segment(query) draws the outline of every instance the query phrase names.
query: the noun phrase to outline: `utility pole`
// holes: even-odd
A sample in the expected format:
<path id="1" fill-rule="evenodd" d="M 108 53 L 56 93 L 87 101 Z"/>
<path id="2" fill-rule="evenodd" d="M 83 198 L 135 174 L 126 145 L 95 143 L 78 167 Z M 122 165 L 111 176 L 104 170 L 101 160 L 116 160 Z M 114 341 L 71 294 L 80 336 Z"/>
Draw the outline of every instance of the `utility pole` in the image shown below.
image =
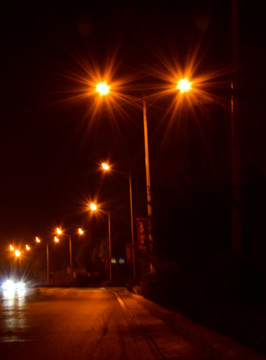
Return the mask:
<path id="1" fill-rule="evenodd" d="M 144 138 L 144 142 L 145 158 L 146 178 L 146 182 L 147 204 L 148 226 L 148 250 L 150 254 L 150 271 L 154 271 L 154 269 L 153 265 L 151 261 L 151 257 L 153 250 L 152 224 L 152 215 L 151 194 L 150 173 L 149 153 L 148 138 L 147 114 L 146 103 L 145 99 L 144 98 L 143 101 L 143 116 Z"/>
<path id="2" fill-rule="evenodd" d="M 135 253 L 135 249 L 134 236 L 134 223 L 133 212 L 133 208 L 132 189 L 132 181 L 131 170 L 129 170 L 129 186 L 130 204 L 130 211 L 131 229 L 131 237 L 132 255 L 132 259 L 133 275 L 134 280 L 136 276 Z"/>
<path id="3" fill-rule="evenodd" d="M 48 287 L 50 284 L 50 276 L 49 261 L 49 246 L 47 241 L 46 246 L 46 283 Z"/>
<path id="4" fill-rule="evenodd" d="M 107 213 L 108 219 L 108 240 L 109 256 L 109 279 L 111 282 L 112 278 L 112 271 L 111 256 L 112 256 L 111 253 L 111 223 L 110 212 Z"/>

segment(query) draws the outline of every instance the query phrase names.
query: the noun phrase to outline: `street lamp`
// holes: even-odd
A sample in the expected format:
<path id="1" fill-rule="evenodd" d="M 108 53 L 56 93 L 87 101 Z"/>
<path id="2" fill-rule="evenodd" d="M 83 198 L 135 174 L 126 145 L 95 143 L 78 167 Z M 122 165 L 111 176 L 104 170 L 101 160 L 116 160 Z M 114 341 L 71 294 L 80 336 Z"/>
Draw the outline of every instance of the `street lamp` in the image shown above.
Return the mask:
<path id="1" fill-rule="evenodd" d="M 95 211 L 97 210 L 97 206 L 93 203 L 90 203 L 90 204 L 89 208 L 90 206 L 90 210 Z"/>
<path id="2" fill-rule="evenodd" d="M 16 249 L 15 248 L 14 253 L 15 257 L 18 259 L 19 263 L 19 279 L 21 279 L 21 256 L 22 254 L 20 250 Z"/>
<path id="3" fill-rule="evenodd" d="M 192 82 L 189 81 L 188 78 L 183 78 L 185 79 L 180 79 L 177 83 L 177 89 L 182 93 L 190 91 L 192 86 Z"/>
<path id="4" fill-rule="evenodd" d="M 150 173 L 149 153 L 148 136 L 147 115 L 146 101 L 143 98 L 143 117 L 144 139 L 144 143 L 145 159 L 146 181 L 146 188 L 147 204 L 148 226 L 148 245 L 149 251 L 152 251 L 153 249 L 152 226 L 152 215 L 151 194 Z M 152 271 L 153 269 L 151 261 L 150 262 L 150 270 Z"/>
<path id="5" fill-rule="evenodd" d="M 78 228 L 78 233 L 79 235 L 83 235 L 84 233 L 84 231 L 80 228 Z"/>
<path id="6" fill-rule="evenodd" d="M 47 240 L 46 243 L 46 285 L 49 286 L 50 282 L 50 259 L 49 244 Z M 43 241 L 38 237 L 35 237 L 35 240 L 37 244 L 39 244 Z M 55 243 L 58 243 L 59 241 L 59 239 L 55 236 L 53 240 L 54 240 Z"/>
<path id="7" fill-rule="evenodd" d="M 73 276 L 73 265 L 72 248 L 72 238 L 70 234 L 66 234 L 64 235 L 68 236 L 69 254 L 69 264 L 70 266 L 71 280 Z M 78 228 L 77 230 L 77 234 L 79 235 L 83 235 L 84 233 L 83 229 L 82 228 Z M 62 235 L 63 233 L 63 232 L 60 228 L 56 228 L 56 232 L 58 235 Z M 59 242 L 59 240 L 56 236 L 54 241 Z"/>
<path id="8" fill-rule="evenodd" d="M 111 222 L 110 213 L 109 210 L 106 214 L 108 218 L 108 239 L 109 257 L 109 279 L 111 282 L 112 278 L 111 255 Z M 95 212 L 96 210 L 97 212 L 98 206 L 94 203 L 90 203 L 89 207 L 91 211 Z"/>
<path id="9" fill-rule="evenodd" d="M 56 228 L 56 232 L 59 236 L 60 234 L 61 236 L 62 232 L 60 228 Z"/>
<path id="10" fill-rule="evenodd" d="M 144 139 L 145 162 L 146 176 L 146 182 L 147 204 L 148 226 L 148 246 L 150 251 L 152 251 L 153 245 L 153 241 L 151 229 L 152 228 L 151 223 L 152 214 L 151 197 L 150 174 L 149 153 L 148 140 L 148 136 L 147 117 L 146 102 L 144 98 L 143 101 L 143 117 Z M 111 86 L 105 81 L 106 82 L 101 82 L 97 84 L 96 85 L 96 92 L 100 95 L 98 96 L 108 95 L 110 92 Z M 105 162 L 102 166 L 104 169 L 104 166 L 108 166 Z M 151 262 L 150 264 L 150 268 L 152 268 Z M 134 249 L 134 247 L 131 248 Z"/>
<path id="11" fill-rule="evenodd" d="M 17 249 L 16 248 L 15 252 L 14 252 L 16 257 L 19 258 L 21 256 L 21 252 Z"/>
<path id="12" fill-rule="evenodd" d="M 101 165 L 104 170 L 106 171 L 110 170 L 110 166 L 106 163 L 102 163 Z"/>
<path id="13" fill-rule="evenodd" d="M 49 245 L 47 241 L 46 243 L 46 285 L 49 286 L 50 282 L 50 271 L 49 254 Z M 39 244 L 41 243 L 41 239 L 40 238 L 36 236 L 35 239 L 36 243 Z"/>
<path id="14" fill-rule="evenodd" d="M 19 263 L 19 279 L 21 276 L 21 255 L 22 255 L 21 251 L 17 249 L 11 244 L 9 246 L 9 250 L 13 253 L 14 257 L 18 259 Z"/>
<path id="15" fill-rule="evenodd" d="M 151 192 L 151 188 L 150 169 L 149 152 L 149 148 L 147 118 L 147 107 L 145 97 L 143 97 L 142 105 L 143 119 L 144 143 L 145 162 L 146 180 L 146 186 L 147 206 L 148 228 L 148 248 L 151 254 L 153 250 L 152 223 L 152 215 Z M 182 78 L 177 81 L 176 85 L 176 89 L 180 91 L 180 95 L 189 92 L 192 88 L 192 82 L 187 78 Z M 96 92 L 101 96 L 109 94 L 111 87 L 107 82 L 101 82 L 96 85 Z M 151 260 L 150 263 L 150 270 L 152 271 L 154 270 Z M 101 167 L 108 166 L 108 165 L 104 163 Z"/>
<path id="16" fill-rule="evenodd" d="M 104 82 L 100 82 L 96 84 L 96 91 L 100 96 L 104 96 L 109 94 L 108 93 L 110 92 L 110 87 L 107 83 L 106 81 L 102 81 Z"/>
<path id="17" fill-rule="evenodd" d="M 132 261 L 133 273 L 133 277 L 134 279 L 136 275 L 135 256 L 135 252 L 134 233 L 134 225 L 133 208 L 132 189 L 132 183 L 131 170 L 129 170 L 128 173 L 129 189 L 130 207 L 130 213 L 131 231 L 131 236 L 132 254 Z M 106 163 L 102 163 L 101 165 L 104 170 L 104 171 L 108 172 L 112 168 Z"/>

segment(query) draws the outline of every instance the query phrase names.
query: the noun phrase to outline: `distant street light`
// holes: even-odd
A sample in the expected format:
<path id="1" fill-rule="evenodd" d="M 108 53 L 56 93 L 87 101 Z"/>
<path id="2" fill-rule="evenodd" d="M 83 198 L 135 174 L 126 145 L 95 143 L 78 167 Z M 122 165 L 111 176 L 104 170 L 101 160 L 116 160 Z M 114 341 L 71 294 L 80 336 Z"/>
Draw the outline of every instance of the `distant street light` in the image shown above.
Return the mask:
<path id="1" fill-rule="evenodd" d="M 107 171 L 110 169 L 109 165 L 106 163 L 102 163 L 101 165 L 104 170 Z"/>
<path id="2" fill-rule="evenodd" d="M 78 234 L 81 235 L 85 234 L 84 233 L 84 232 L 80 227 L 78 230 Z"/>
<path id="3" fill-rule="evenodd" d="M 132 256 L 132 263 L 133 273 L 133 277 L 134 279 L 136 275 L 135 258 L 135 252 L 134 233 L 134 225 L 133 208 L 132 189 L 132 181 L 131 172 L 129 169 L 128 176 L 129 186 L 129 190 L 130 210 L 130 214 L 131 232 L 131 236 Z M 102 163 L 102 168 L 107 172 L 111 170 L 111 167 L 106 163 Z"/>
<path id="4" fill-rule="evenodd" d="M 49 255 L 49 245 L 47 241 L 46 243 L 46 285 L 49 286 L 50 282 L 50 272 Z M 39 244 L 41 243 L 41 239 L 40 238 L 36 236 L 35 239 L 35 241 Z"/>
<path id="5" fill-rule="evenodd" d="M 95 211 L 97 210 L 97 206 L 93 203 L 90 203 L 90 210 Z"/>
<path id="6" fill-rule="evenodd" d="M 16 258 L 18 259 L 19 263 L 19 279 L 21 279 L 21 256 L 22 254 L 20 250 L 16 249 L 15 249 L 14 253 Z"/>
<path id="7" fill-rule="evenodd" d="M 112 278 L 112 272 L 111 255 L 111 222 L 110 213 L 108 210 L 108 212 L 104 214 L 107 215 L 108 219 L 108 239 L 109 257 L 109 279 L 111 282 Z M 93 212 L 97 211 L 98 207 L 95 203 L 90 203 L 89 207 Z"/>
<path id="8" fill-rule="evenodd" d="M 60 228 L 56 228 L 56 232 L 59 236 L 60 234 L 61 236 L 62 232 Z"/>
<path id="9" fill-rule="evenodd" d="M 65 234 L 67 236 L 68 236 L 69 254 L 69 261 L 71 276 L 71 280 L 73 276 L 73 265 L 72 248 L 72 239 L 71 235 L 67 234 Z M 56 228 L 56 233 L 59 235 L 64 235 L 64 234 L 64 233 L 60 228 Z M 84 233 L 83 229 L 82 228 L 78 228 L 77 230 L 77 234 L 79 235 L 83 235 Z M 58 238 L 58 240 L 57 243 L 59 240 Z"/>
<path id="10" fill-rule="evenodd" d="M 21 252 L 17 249 L 15 251 L 15 256 L 19 258 L 21 256 Z"/>
<path id="11" fill-rule="evenodd" d="M 49 248 L 49 244 L 46 240 L 46 285 L 49 286 L 50 284 L 50 255 Z M 43 241 L 38 237 L 35 237 L 35 240 L 37 244 L 39 244 Z M 59 240 L 55 235 L 54 240 L 54 242 L 57 243 L 59 242 Z"/>
<path id="12" fill-rule="evenodd" d="M 19 279 L 21 276 L 21 262 L 22 252 L 14 247 L 11 243 L 9 246 L 9 250 L 13 253 L 14 257 L 18 259 L 19 263 Z"/>

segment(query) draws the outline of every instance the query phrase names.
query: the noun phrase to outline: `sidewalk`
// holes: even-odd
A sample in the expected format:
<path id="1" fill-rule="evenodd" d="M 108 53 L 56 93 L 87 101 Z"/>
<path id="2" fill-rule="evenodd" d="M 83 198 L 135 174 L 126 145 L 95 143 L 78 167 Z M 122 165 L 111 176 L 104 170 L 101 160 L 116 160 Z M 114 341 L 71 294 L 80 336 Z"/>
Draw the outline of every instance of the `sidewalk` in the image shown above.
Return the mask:
<path id="1" fill-rule="evenodd" d="M 130 293 L 132 297 L 142 304 L 145 308 L 165 322 L 169 326 L 188 339 L 188 340 L 214 359 L 221 360 L 266 360 L 266 356 L 256 352 L 253 350 L 217 332 L 202 326 L 186 318 L 180 314 L 169 310 L 158 304 L 135 293 Z"/>

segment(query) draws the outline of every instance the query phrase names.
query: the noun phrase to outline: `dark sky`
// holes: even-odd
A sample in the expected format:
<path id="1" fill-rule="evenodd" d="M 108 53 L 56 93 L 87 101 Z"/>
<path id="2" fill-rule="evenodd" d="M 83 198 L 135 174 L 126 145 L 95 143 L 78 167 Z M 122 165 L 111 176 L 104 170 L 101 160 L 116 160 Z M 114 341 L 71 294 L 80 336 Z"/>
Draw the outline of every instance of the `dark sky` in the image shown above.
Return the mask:
<path id="1" fill-rule="evenodd" d="M 135 217 L 146 215 L 144 154 L 141 108 L 122 101 L 111 112 L 103 105 L 95 115 L 93 109 L 94 101 L 92 97 L 75 98 L 81 89 L 78 79 L 83 78 L 97 68 L 103 74 L 112 60 L 115 72 L 114 79 L 128 78 L 128 87 L 124 86 L 125 93 L 141 98 L 144 90 L 149 94 L 151 84 L 163 82 L 155 73 L 155 69 L 166 71 L 166 63 L 184 66 L 192 54 L 196 54 L 197 73 L 211 73 L 216 74 L 207 91 L 223 98 L 223 104 L 227 104 L 231 63 L 231 1 L 185 1 L 154 3 L 122 2 L 65 2 L 63 6 L 47 2 L 39 2 L 33 5 L 24 0 L 1 7 L 1 122 L 0 161 L 1 165 L 0 210 L 0 242 L 5 243 L 13 239 L 28 239 L 38 233 L 49 232 L 54 225 L 61 224 L 69 226 L 73 223 L 82 223 L 88 218 L 83 206 L 85 201 L 96 196 L 112 211 L 114 221 L 128 233 L 129 219 L 127 178 L 119 175 L 106 178 L 97 170 L 97 165 L 101 160 L 108 159 L 121 169 L 132 168 Z M 147 104 L 150 136 L 150 154 L 154 209 L 159 237 L 165 232 L 174 236 L 166 219 L 168 211 L 172 211 L 176 199 L 180 199 L 180 204 L 191 204 L 183 194 L 192 182 L 182 172 L 182 144 L 186 143 L 177 122 L 169 121 L 172 113 L 166 114 L 173 99 L 173 95 Z M 244 146 L 247 156 L 263 168 L 262 159 L 266 154 L 263 139 L 265 132 L 261 119 L 264 114 L 262 96 L 260 91 L 264 52 L 263 39 L 263 25 L 258 16 L 260 12 L 254 5 L 254 9 L 240 8 L 240 45 L 243 98 L 251 99 L 250 104 L 246 103 L 247 113 L 253 115 L 252 127 L 249 115 L 243 121 L 246 125 L 243 138 L 251 133 L 250 146 Z M 192 126 L 191 139 L 196 139 L 193 148 L 194 171 L 201 180 L 192 189 L 200 187 L 200 199 L 210 184 L 217 189 L 217 183 L 228 181 L 228 149 L 220 150 L 225 145 L 230 146 L 230 124 L 220 122 L 228 118 L 212 104 L 204 104 L 204 111 L 197 108 L 198 119 L 205 120 Z M 176 208 L 176 214 L 180 214 L 191 213 Z M 255 88 L 255 93 L 249 90 L 249 84 Z M 213 117 L 218 112 L 214 126 Z M 183 118 L 192 116 L 185 112 Z M 190 189 L 188 197 L 194 197 Z"/>

